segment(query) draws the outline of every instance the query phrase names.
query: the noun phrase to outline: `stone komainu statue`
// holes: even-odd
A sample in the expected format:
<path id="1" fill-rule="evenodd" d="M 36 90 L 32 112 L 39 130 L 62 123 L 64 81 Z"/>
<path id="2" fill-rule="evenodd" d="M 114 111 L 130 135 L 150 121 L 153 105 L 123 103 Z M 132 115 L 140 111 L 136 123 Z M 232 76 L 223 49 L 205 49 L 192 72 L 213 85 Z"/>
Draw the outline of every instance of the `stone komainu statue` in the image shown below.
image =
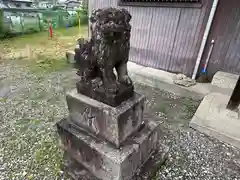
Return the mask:
<path id="1" fill-rule="evenodd" d="M 77 85 L 79 93 L 88 94 L 86 95 L 91 96 L 90 91 L 86 92 L 83 92 L 88 90 L 82 87 L 90 86 L 91 84 L 91 88 L 95 89 L 102 87 L 105 93 L 108 97 L 112 95 L 118 95 L 123 97 L 121 99 L 129 98 L 133 93 L 133 87 L 132 82 L 128 75 L 127 67 L 127 63 L 129 58 L 131 25 L 130 26 L 131 15 L 126 9 L 107 8 L 103 9 L 94 10 L 90 18 L 91 28 L 91 38 L 89 42 L 83 39 L 78 39 L 79 48 L 75 48 L 75 58 L 78 69 L 78 74 L 81 78 L 81 82 Z M 117 79 L 114 73 L 114 67 L 117 73 Z"/>

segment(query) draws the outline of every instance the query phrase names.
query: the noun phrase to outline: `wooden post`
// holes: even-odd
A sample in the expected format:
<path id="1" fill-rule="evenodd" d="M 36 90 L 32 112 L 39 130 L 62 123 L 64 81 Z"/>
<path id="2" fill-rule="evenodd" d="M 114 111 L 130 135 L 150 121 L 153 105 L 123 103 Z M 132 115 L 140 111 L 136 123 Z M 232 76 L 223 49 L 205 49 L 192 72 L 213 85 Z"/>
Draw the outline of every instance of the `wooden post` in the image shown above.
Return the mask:
<path id="1" fill-rule="evenodd" d="M 228 109 L 232 110 L 236 110 L 238 107 L 240 103 L 240 76 L 239 78 L 232 94 L 227 106 Z"/>
<path id="2" fill-rule="evenodd" d="M 79 35 L 81 32 L 81 23 L 80 12 L 78 12 L 78 19 L 79 31 Z"/>
<path id="3" fill-rule="evenodd" d="M 50 21 L 49 26 L 49 30 L 50 36 L 52 39 L 53 35 L 53 32 L 52 21 Z"/>
<path id="4" fill-rule="evenodd" d="M 24 13 L 21 13 L 20 16 L 20 22 L 22 33 L 23 35 L 24 33 Z"/>

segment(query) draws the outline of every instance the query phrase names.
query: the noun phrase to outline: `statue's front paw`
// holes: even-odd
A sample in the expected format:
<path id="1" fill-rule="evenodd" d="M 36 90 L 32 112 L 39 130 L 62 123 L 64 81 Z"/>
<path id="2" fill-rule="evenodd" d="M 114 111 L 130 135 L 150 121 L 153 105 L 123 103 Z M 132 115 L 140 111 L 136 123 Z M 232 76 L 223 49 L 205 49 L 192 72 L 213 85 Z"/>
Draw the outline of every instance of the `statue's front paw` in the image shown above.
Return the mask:
<path id="1" fill-rule="evenodd" d="M 124 76 L 120 79 L 121 84 L 122 83 L 126 83 L 124 84 L 131 85 L 132 83 L 132 82 L 131 78 L 127 75 L 126 75 Z"/>

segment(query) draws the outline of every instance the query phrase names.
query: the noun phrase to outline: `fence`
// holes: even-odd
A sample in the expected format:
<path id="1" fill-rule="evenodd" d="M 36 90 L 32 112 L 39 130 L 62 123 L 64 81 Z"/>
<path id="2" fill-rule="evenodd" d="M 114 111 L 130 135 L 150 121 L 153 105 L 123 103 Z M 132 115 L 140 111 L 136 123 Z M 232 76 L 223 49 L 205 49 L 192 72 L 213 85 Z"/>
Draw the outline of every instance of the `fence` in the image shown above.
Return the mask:
<path id="1" fill-rule="evenodd" d="M 0 10 L 0 36 L 1 38 L 9 36 L 13 36 L 19 34 L 23 34 L 42 31 L 48 30 L 49 26 L 49 23 L 52 23 L 52 28 L 70 27 L 78 25 L 79 19 L 80 17 L 80 22 L 84 24 L 88 22 L 88 16 L 86 12 L 86 11 L 81 10 L 77 11 L 57 10 L 30 9 L 4 8 Z"/>

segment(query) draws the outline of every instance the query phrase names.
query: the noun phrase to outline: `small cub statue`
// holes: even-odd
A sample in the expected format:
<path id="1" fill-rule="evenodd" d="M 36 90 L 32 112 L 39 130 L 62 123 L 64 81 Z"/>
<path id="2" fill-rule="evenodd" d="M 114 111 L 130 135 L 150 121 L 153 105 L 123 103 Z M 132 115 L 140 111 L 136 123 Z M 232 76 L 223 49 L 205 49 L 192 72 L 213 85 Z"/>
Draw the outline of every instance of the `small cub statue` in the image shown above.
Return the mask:
<path id="1" fill-rule="evenodd" d="M 131 25 L 130 26 L 131 15 L 127 10 L 114 8 L 97 9 L 93 11 L 90 20 L 91 39 L 88 41 L 81 38 L 77 41 L 79 47 L 75 49 L 75 59 L 78 70 L 78 74 L 81 78 L 80 82 L 77 83 L 77 87 L 78 93 L 84 94 L 92 98 L 103 102 L 112 106 L 117 106 L 133 95 L 134 87 L 127 70 L 127 64 L 129 57 Z M 114 73 L 114 67 L 117 73 L 117 78 Z"/>

